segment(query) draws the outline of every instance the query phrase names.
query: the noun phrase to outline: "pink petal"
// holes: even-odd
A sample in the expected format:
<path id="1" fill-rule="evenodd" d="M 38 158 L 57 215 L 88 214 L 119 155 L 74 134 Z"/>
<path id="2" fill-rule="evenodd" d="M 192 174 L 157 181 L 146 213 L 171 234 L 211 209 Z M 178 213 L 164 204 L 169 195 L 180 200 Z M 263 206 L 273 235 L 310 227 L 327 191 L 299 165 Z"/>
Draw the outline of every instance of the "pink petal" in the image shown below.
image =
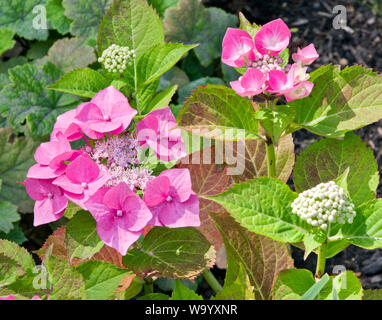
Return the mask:
<path id="1" fill-rule="evenodd" d="M 83 103 L 78 106 L 77 109 L 75 119 L 81 122 L 82 123 L 87 123 L 95 121 L 100 121 L 104 120 L 104 116 L 100 108 L 95 104 L 91 102 L 86 102 L 88 103 Z"/>
<path id="2" fill-rule="evenodd" d="M 68 111 L 58 116 L 51 135 L 51 140 L 57 140 L 56 135 L 57 137 L 57 133 L 61 132 L 69 141 L 74 141 L 79 139 L 83 137 L 83 135 L 79 126 L 76 122 L 75 118 L 77 110 L 73 108 L 73 110 Z"/>
<path id="3" fill-rule="evenodd" d="M 222 62 L 230 66 L 235 67 L 242 67 L 245 63 L 245 57 L 251 62 L 254 58 L 253 51 L 254 45 L 252 37 L 244 30 L 232 28 L 228 28 L 225 35 L 223 39 L 222 48 Z"/>
<path id="4" fill-rule="evenodd" d="M 58 196 L 56 200 L 51 199 L 47 199 L 40 201 L 36 201 L 34 208 L 34 226 L 37 226 L 55 221 L 61 218 L 63 215 L 68 202 L 68 199 L 63 196 Z M 61 211 L 57 211 L 60 209 L 61 207 Z"/>
<path id="5" fill-rule="evenodd" d="M 287 82 L 287 77 L 285 73 L 283 71 L 279 70 L 272 70 L 268 73 L 269 77 L 269 88 L 266 90 L 273 92 L 277 92 L 283 89 L 285 86 Z"/>
<path id="6" fill-rule="evenodd" d="M 99 190 L 93 195 L 85 202 L 85 205 L 89 211 L 93 216 L 97 223 L 101 225 L 103 229 L 109 230 L 112 228 L 114 221 L 115 210 L 108 207 L 104 204 L 104 199 L 105 195 L 111 188 L 103 188 Z"/>
<path id="7" fill-rule="evenodd" d="M 298 84 L 297 84 L 293 90 L 285 94 L 284 95 L 286 99 L 288 102 L 294 100 L 303 98 L 309 95 L 311 92 L 313 88 L 314 84 L 308 81 L 303 81 Z"/>
<path id="8" fill-rule="evenodd" d="M 99 176 L 98 176 L 96 180 L 93 181 L 88 183 L 88 188 L 84 190 L 88 195 L 92 195 L 105 185 L 108 180 L 110 179 L 111 175 L 107 172 L 100 170 Z"/>
<path id="9" fill-rule="evenodd" d="M 9 295 L 4 297 L 0 297 L 0 300 L 15 300 L 15 297 L 11 294 Z"/>
<path id="10" fill-rule="evenodd" d="M 299 62 L 304 65 L 309 65 L 319 57 L 319 56 L 313 44 L 311 44 L 302 49 L 298 48 L 296 53 L 292 53 L 292 58 L 295 62 Z"/>
<path id="11" fill-rule="evenodd" d="M 43 200 L 47 198 L 49 194 L 54 195 L 62 195 L 62 193 L 60 189 L 56 186 L 52 184 L 53 180 L 46 180 L 29 178 L 25 180 L 25 183 L 26 191 L 31 198 L 37 201 L 39 201 Z"/>
<path id="12" fill-rule="evenodd" d="M 27 178 L 44 179 L 52 179 L 57 177 L 61 175 L 65 172 L 67 166 L 63 167 L 58 168 L 60 169 L 54 170 L 49 167 L 50 166 L 45 166 L 38 164 L 36 164 L 29 168 L 27 175 Z"/>
<path id="13" fill-rule="evenodd" d="M 104 197 L 103 202 L 108 208 L 111 208 L 117 210 L 121 210 L 123 205 L 123 203 L 127 196 L 131 196 L 129 195 L 134 194 L 125 182 L 120 182 L 118 185 L 112 188 L 106 193 Z"/>
<path id="14" fill-rule="evenodd" d="M 60 177 L 56 178 L 53 182 L 53 184 L 60 187 L 66 191 L 79 195 L 82 195 L 84 190 L 84 188 L 79 184 L 69 179 L 67 175 L 61 175 Z"/>
<path id="15" fill-rule="evenodd" d="M 66 174 L 69 180 L 75 183 L 88 183 L 94 181 L 99 175 L 100 171 L 98 166 L 89 156 L 81 155 L 69 164 L 66 170 Z"/>
<path id="16" fill-rule="evenodd" d="M 148 206 L 150 207 L 154 207 L 161 203 L 161 202 L 165 201 L 168 196 L 170 189 L 170 181 L 169 177 L 163 175 L 155 178 L 147 183 L 143 197 L 143 199 Z"/>
<path id="17" fill-rule="evenodd" d="M 189 169 L 170 169 L 161 173 L 160 176 L 164 176 L 169 178 L 171 187 L 171 195 L 177 197 L 180 202 L 183 202 L 189 199 L 190 195 L 193 193 L 192 188 L 192 184 Z"/>
<path id="18" fill-rule="evenodd" d="M 56 157 L 64 153 L 69 152 L 71 151 L 71 147 L 69 141 L 62 135 L 64 134 L 59 134 L 57 138 L 59 140 L 55 141 L 52 141 L 44 143 L 41 144 L 37 149 L 34 155 L 35 161 L 42 165 L 49 165 L 50 161 L 54 159 Z"/>
<path id="19" fill-rule="evenodd" d="M 113 225 L 112 229 L 104 229 L 102 225 L 97 224 L 97 233 L 104 243 L 110 246 L 115 249 L 123 255 L 126 255 L 128 249 L 132 244 L 138 240 L 142 232 L 134 232 L 126 230 L 122 228 L 118 225 Z"/>
<path id="20" fill-rule="evenodd" d="M 267 54 L 276 55 L 287 47 L 291 38 L 291 34 L 289 29 L 282 19 L 276 19 L 262 26 L 258 33 L 255 36 L 255 45 L 257 50 L 262 54 Z"/>
<path id="21" fill-rule="evenodd" d="M 185 227 L 195 227 L 200 226 L 200 222 L 199 213 L 200 213 L 198 197 L 194 193 L 187 202 L 180 203 L 176 201 L 161 205 L 154 209 L 153 208 L 154 215 L 158 215 L 160 223 L 165 226 L 174 228 Z"/>
<path id="22" fill-rule="evenodd" d="M 122 217 L 118 217 L 117 221 L 120 227 L 127 230 L 135 232 L 141 231 L 148 223 L 152 218 L 151 212 L 148 208 L 143 200 L 136 194 L 132 193 L 126 198 L 123 204 L 123 208 L 124 212 Z"/>
<path id="23" fill-rule="evenodd" d="M 122 124 L 125 130 L 137 113 L 136 109 L 131 108 L 127 99 L 123 94 L 112 86 L 109 86 L 96 94 L 91 101 L 93 103 L 97 105 L 101 109 L 104 116 Z"/>

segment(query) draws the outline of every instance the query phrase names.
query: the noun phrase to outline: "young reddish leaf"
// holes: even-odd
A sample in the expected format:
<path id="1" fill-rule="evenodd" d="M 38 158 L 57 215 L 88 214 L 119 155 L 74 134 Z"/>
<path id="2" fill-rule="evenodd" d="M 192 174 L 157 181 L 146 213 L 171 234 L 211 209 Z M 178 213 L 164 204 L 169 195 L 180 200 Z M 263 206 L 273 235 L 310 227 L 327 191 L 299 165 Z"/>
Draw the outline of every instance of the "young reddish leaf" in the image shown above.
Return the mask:
<path id="1" fill-rule="evenodd" d="M 193 190 L 199 195 L 200 207 L 200 214 L 201 226 L 197 228 L 207 239 L 210 243 L 214 245 L 216 251 L 219 250 L 223 243 L 221 236 L 214 223 L 209 216 L 209 212 L 224 212 L 224 208 L 215 202 L 201 198 L 205 195 L 215 195 L 221 193 L 229 187 L 231 177 L 227 174 L 227 165 L 215 165 L 215 147 L 208 147 L 200 151 L 198 151 L 180 160 L 180 163 L 176 166 L 179 168 L 189 168 L 191 177 Z M 210 154 L 211 163 L 203 164 L 203 159 Z M 195 164 L 191 163 L 196 159 L 200 160 L 200 164 Z"/>
<path id="2" fill-rule="evenodd" d="M 233 151 L 232 153 L 234 158 L 242 159 L 244 154 L 244 172 L 241 174 L 231 176 L 236 183 L 244 181 L 251 180 L 257 177 L 267 176 L 267 159 L 265 142 L 261 140 L 247 140 L 245 141 L 238 141 L 233 143 Z M 276 173 L 278 178 L 286 182 L 289 178 L 293 168 L 295 158 L 294 151 L 294 146 L 292 136 L 290 133 L 289 135 L 282 137 L 275 148 L 276 158 Z M 243 150 L 243 155 L 241 155 L 241 150 Z"/>
<path id="3" fill-rule="evenodd" d="M 293 261 L 287 249 L 286 245 L 249 231 L 242 227 L 231 217 L 227 214 L 216 213 L 212 213 L 211 216 L 216 223 L 223 238 L 227 253 L 228 263 L 228 268 L 226 281 L 233 283 L 235 282 L 240 271 L 240 264 L 243 265 L 248 275 L 250 283 L 254 288 L 255 294 L 255 298 L 263 300 L 271 299 L 273 285 L 279 272 L 284 269 L 293 268 Z"/>

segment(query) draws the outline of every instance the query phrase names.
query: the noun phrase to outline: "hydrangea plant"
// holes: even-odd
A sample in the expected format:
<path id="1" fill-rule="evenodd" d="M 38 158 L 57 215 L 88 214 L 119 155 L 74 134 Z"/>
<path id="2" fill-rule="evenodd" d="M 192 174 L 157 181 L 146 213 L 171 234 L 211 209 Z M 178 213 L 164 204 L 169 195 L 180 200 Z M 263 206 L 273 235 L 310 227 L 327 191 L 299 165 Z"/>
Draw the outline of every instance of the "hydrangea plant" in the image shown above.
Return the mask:
<path id="1" fill-rule="evenodd" d="M 144 0 L 115 0 L 106 13 L 99 27 L 97 45 L 99 69 L 79 68 L 69 71 L 48 87 L 58 97 L 64 93 L 78 96 L 57 117 L 49 140 L 38 145 L 23 184 L 27 193 L 34 201 L 34 226 L 55 222 L 59 226 L 37 253 L 42 261 L 40 283 L 36 285 L 36 266 L 30 254 L 23 248 L 8 240 L 0 240 L 0 254 L 5 262 L 0 276 L 0 299 L 132 299 L 144 289 L 143 300 L 164 299 L 203 299 L 179 280 L 193 280 L 202 274 L 216 294 L 210 299 L 364 299 L 381 295 L 380 291 L 363 290 L 360 281 L 352 271 L 335 274 L 325 268 L 326 260 L 352 244 L 368 249 L 382 248 L 382 203 L 376 197 L 379 176 L 373 153 L 352 131 L 382 118 L 381 76 L 361 66 L 348 67 L 343 70 L 336 66 L 328 65 L 308 73 L 308 66 L 319 57 L 313 44 L 298 49 L 290 58 L 288 48 L 291 32 L 281 18 L 260 26 L 252 24 L 240 13 L 240 28 L 227 28 L 222 44 L 221 61 L 237 73 L 237 79 L 229 83 L 231 87 L 210 84 L 196 88 L 186 100 L 178 116 L 170 102 L 175 92 L 172 88 L 158 91 L 160 77 L 197 46 L 165 41 L 162 23 L 156 11 Z M 289 248 L 290 244 L 317 255 L 317 269 L 314 275 L 308 270 L 294 268 Z M 324 137 L 295 157 L 291 133 L 303 128 Z M 227 254 L 227 271 L 223 287 L 214 277 L 210 270 L 223 251 Z M 176 279 L 172 297 L 153 291 L 153 281 L 163 277 Z M 165 24 L 173 26 L 175 16 L 185 5 L 183 0 L 165 16 Z M 189 137 L 204 138 L 202 147 L 189 142 Z M 199 8 L 209 19 L 216 11 Z M 292 171 L 295 190 L 286 185 Z M 170 38 L 177 37 L 173 29 L 168 27 Z M 196 54 L 203 58 L 203 49 Z"/>

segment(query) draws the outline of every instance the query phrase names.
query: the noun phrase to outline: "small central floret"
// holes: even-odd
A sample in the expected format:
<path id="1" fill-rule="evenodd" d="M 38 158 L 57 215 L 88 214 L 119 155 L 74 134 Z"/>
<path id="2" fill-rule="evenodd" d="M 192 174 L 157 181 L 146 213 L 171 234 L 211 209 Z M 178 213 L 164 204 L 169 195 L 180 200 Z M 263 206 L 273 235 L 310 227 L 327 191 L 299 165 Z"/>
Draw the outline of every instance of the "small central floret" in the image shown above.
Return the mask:
<path id="1" fill-rule="evenodd" d="M 351 203 L 342 188 L 336 185 L 335 181 L 331 181 L 327 183 L 322 183 L 313 188 L 303 192 L 295 199 L 291 205 L 293 213 L 297 214 L 301 218 L 313 226 L 317 226 L 325 230 L 327 229 L 329 223 L 337 222 L 341 224 L 352 223 L 356 213 L 354 209 L 354 204 Z"/>
<path id="2" fill-rule="evenodd" d="M 123 215 L 123 211 L 121 210 L 117 210 L 117 213 L 116 213 L 118 217 L 121 217 Z"/>
<path id="3" fill-rule="evenodd" d="M 271 56 L 267 54 L 263 55 L 259 53 L 257 53 L 255 60 L 252 62 L 250 66 L 254 68 L 258 68 L 267 73 L 268 72 L 272 70 L 282 70 L 282 67 L 280 66 L 283 62 L 282 58 L 278 56 Z"/>
<path id="4" fill-rule="evenodd" d="M 109 173 L 112 176 L 106 184 L 107 187 L 117 186 L 120 182 L 124 182 L 129 186 L 131 190 L 139 189 L 144 190 L 147 182 L 154 178 L 152 175 L 152 170 L 139 160 L 138 154 L 141 148 L 137 140 L 132 136 L 128 134 L 117 136 L 115 136 L 106 140 L 100 140 L 95 142 L 95 146 L 89 153 L 92 159 L 99 165 L 100 169 Z"/>
<path id="5" fill-rule="evenodd" d="M 168 196 L 166 200 L 168 202 L 170 202 L 174 199 L 170 196 Z"/>

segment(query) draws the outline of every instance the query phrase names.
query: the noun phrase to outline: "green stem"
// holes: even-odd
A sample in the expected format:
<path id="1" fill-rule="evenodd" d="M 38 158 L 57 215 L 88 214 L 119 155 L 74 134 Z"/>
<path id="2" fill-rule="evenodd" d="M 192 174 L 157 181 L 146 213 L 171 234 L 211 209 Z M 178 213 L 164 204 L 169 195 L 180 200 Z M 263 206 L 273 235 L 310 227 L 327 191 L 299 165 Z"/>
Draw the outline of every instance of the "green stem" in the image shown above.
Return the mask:
<path id="1" fill-rule="evenodd" d="M 327 241 L 320 246 L 318 250 L 317 258 L 316 275 L 315 273 L 316 278 L 321 278 L 325 273 L 326 258 L 327 246 Z"/>
<path id="2" fill-rule="evenodd" d="M 203 276 L 204 278 L 210 286 L 215 292 L 216 293 L 221 292 L 223 288 L 222 287 L 215 277 L 209 269 L 208 269 L 204 271 Z"/>
<path id="3" fill-rule="evenodd" d="M 267 162 L 268 168 L 268 177 L 276 177 L 276 167 L 275 150 L 274 145 L 270 137 L 266 143 Z"/>
<path id="4" fill-rule="evenodd" d="M 152 278 L 145 278 L 144 281 L 145 281 L 144 284 L 144 291 L 145 295 L 150 294 L 154 292 L 153 283 L 153 282 Z"/>

